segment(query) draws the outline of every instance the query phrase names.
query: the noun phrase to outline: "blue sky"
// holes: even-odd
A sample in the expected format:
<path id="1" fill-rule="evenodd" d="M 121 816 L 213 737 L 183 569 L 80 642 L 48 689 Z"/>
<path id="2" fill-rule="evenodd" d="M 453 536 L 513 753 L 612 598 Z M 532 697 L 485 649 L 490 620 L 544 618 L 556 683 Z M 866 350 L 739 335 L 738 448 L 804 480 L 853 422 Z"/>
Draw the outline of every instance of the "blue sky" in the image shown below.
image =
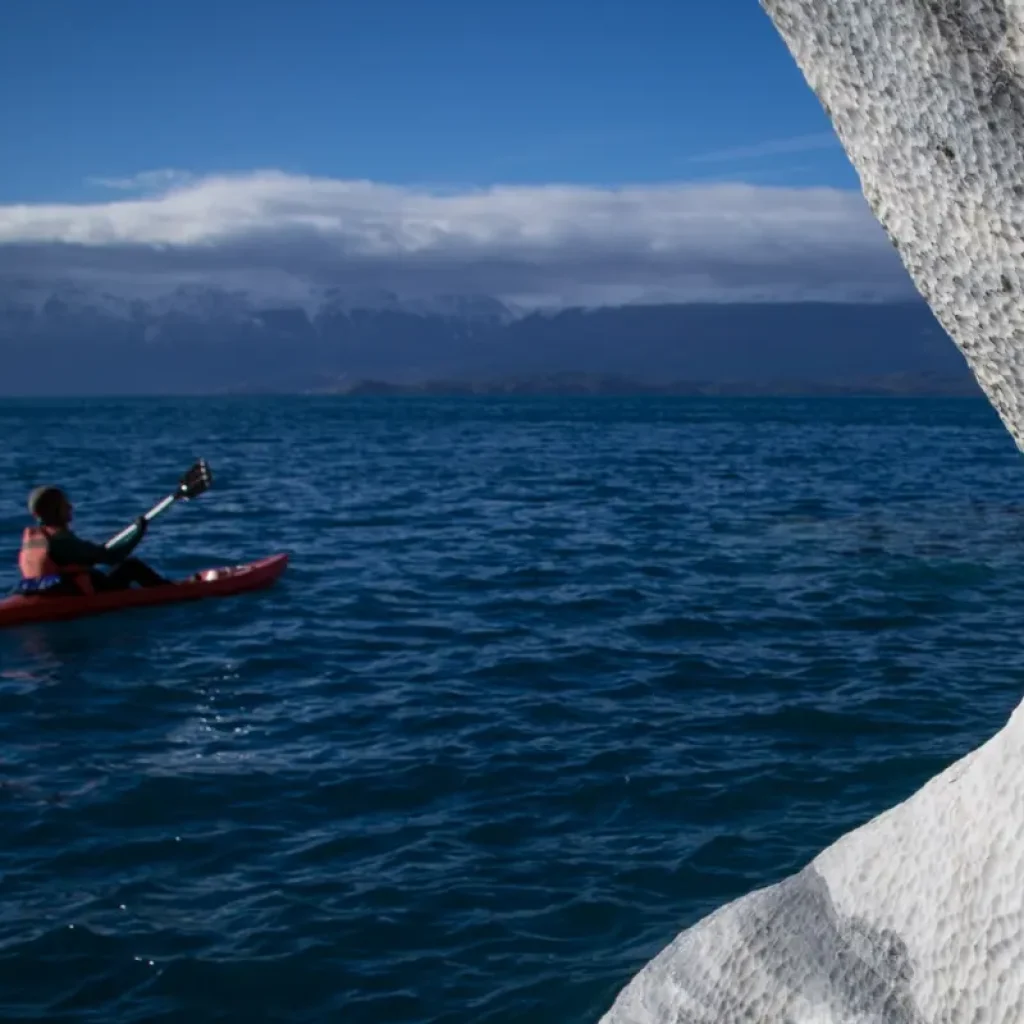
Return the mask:
<path id="1" fill-rule="evenodd" d="M 377 0 L 372 4 L 322 0 L 175 0 L 5 0 L 0 9 L 0 129 L 8 156 L 0 165 L 0 202 L 79 201 L 94 195 L 89 179 L 123 177 L 154 168 L 181 168 L 200 173 L 272 168 L 313 175 L 415 184 L 465 184 L 565 182 L 611 184 L 733 177 L 763 183 L 857 185 L 825 116 L 757 0 L 715 0 L 714 4 L 660 0 L 469 2 L 465 0 Z"/>
<path id="2" fill-rule="evenodd" d="M 269 0 L 2 0 L 0 9 L 0 132 L 7 158 L 0 162 L 0 280 L 39 291 L 34 280 L 102 279 L 104 288 L 162 293 L 183 283 L 216 283 L 298 298 L 328 287 L 416 296 L 481 292 L 527 307 L 660 301 L 886 297 L 908 293 L 907 278 L 869 211 L 825 114 L 757 0 L 479 3 L 462 0 L 375 0 L 375 4 Z"/>

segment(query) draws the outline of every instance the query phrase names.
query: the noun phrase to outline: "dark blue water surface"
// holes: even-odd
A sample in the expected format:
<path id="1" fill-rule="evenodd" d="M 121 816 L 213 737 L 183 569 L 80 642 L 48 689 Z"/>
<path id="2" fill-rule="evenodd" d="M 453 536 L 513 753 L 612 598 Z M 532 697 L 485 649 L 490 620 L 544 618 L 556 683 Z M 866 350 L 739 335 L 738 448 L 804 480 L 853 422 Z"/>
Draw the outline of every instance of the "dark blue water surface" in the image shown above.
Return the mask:
<path id="1" fill-rule="evenodd" d="M 1 519 L 13 566 L 26 491 L 52 479 L 71 488 L 81 533 L 102 540 L 161 495 L 195 456 L 208 457 L 218 478 L 214 491 L 155 524 L 142 552 L 173 573 L 288 550 L 293 563 L 278 588 L 260 595 L 0 632 L 0 1019 L 97 1022 L 301 1021 L 570 1024 L 595 1021 L 634 972 L 683 928 L 722 902 L 794 871 L 833 839 L 903 797 L 1000 727 L 1024 691 L 1024 464 L 988 406 L 979 400 L 238 400 L 0 403 Z"/>

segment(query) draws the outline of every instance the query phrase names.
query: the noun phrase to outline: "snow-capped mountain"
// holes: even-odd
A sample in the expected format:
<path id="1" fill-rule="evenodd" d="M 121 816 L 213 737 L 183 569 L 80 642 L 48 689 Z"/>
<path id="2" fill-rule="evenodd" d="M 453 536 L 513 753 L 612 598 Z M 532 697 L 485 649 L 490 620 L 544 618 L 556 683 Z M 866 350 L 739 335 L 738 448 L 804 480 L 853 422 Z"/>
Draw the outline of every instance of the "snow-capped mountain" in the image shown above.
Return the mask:
<path id="1" fill-rule="evenodd" d="M 349 314 L 358 311 L 382 311 L 403 312 L 423 316 L 442 316 L 473 320 L 511 320 L 517 312 L 489 296 L 444 295 L 404 298 L 388 291 L 348 291 L 335 287 L 318 287 L 291 281 L 291 286 L 266 289 L 221 287 L 203 283 L 182 282 L 171 287 L 132 281 L 119 288 L 107 281 L 94 285 L 70 279 L 50 281 L 28 277 L 0 278 L 0 316 L 35 314 L 53 315 L 104 316 L 127 320 L 172 316 L 200 319 L 253 320 L 265 309 L 290 308 L 301 310 L 312 320 L 323 315 Z"/>
<path id="2" fill-rule="evenodd" d="M 188 281 L 161 288 L 82 280 L 46 281 L 25 277 L 0 279 L 0 394 L 109 393 L 203 393 L 246 388 L 300 390 L 343 379 L 375 378 L 401 383 L 434 379 L 573 372 L 622 375 L 641 380 L 840 382 L 896 374 L 919 374 L 957 378 L 969 376 L 959 353 L 921 302 L 888 305 L 804 303 L 633 306 L 524 313 L 488 296 L 399 296 L 388 292 L 352 293 L 339 288 L 316 288 L 295 282 L 276 290 Z"/>

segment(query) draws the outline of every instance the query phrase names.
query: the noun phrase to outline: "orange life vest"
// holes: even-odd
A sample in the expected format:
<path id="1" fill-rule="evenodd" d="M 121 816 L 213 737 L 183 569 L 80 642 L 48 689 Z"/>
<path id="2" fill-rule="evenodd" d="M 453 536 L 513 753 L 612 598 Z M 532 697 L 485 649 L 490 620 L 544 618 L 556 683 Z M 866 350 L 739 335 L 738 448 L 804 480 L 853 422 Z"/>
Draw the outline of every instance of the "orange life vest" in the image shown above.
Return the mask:
<path id="1" fill-rule="evenodd" d="M 74 581 L 83 593 L 90 594 L 94 592 L 88 566 L 72 565 L 58 565 L 50 555 L 50 538 L 58 532 L 56 528 L 44 526 L 34 526 L 24 529 L 18 563 L 23 579 L 36 579 L 48 576 L 60 576 Z"/>

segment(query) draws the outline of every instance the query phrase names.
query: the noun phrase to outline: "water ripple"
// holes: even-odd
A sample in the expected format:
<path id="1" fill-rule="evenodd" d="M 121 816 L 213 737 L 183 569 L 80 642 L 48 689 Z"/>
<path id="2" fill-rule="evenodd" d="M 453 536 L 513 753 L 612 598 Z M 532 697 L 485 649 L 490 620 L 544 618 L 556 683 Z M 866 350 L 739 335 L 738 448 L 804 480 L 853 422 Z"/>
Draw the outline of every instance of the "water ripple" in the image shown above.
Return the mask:
<path id="1" fill-rule="evenodd" d="M 795 870 L 832 839 L 900 798 L 997 728 L 1018 700 L 1024 672 L 1017 609 L 1024 598 L 1024 523 L 1013 447 L 983 401 L 249 400 L 0 403 L 4 480 L 0 522 L 15 541 L 25 491 L 40 479 L 63 479 L 76 496 L 83 532 L 99 537 L 118 529 L 199 453 L 214 464 L 218 488 L 194 506 L 175 510 L 146 539 L 147 556 L 174 573 L 288 549 L 293 565 L 278 589 L 228 602 L 165 609 L 0 634 L 0 1019 L 86 1022 L 288 1020 L 438 1024 L 594 1021 L 633 972 L 685 926 L 724 901 Z M 108 455 L 116 447 L 122 477 L 111 487 Z"/>

